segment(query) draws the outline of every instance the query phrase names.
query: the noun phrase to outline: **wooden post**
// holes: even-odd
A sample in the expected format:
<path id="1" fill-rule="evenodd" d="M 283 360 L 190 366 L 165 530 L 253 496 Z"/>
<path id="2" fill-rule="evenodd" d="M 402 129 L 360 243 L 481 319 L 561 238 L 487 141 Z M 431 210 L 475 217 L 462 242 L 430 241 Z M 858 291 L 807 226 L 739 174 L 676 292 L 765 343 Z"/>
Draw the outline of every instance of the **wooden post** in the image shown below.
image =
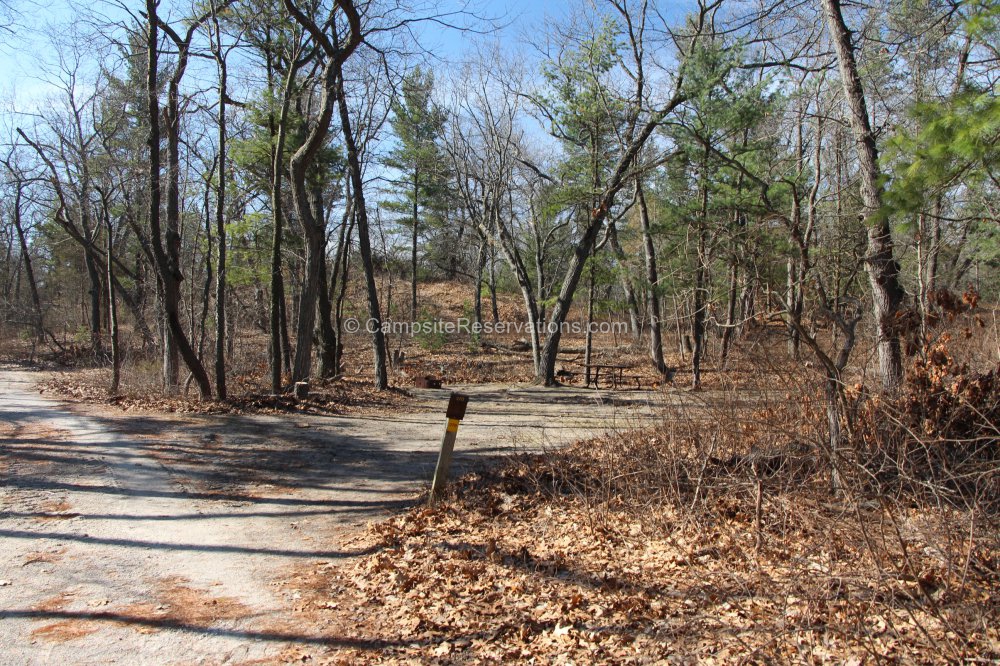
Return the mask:
<path id="1" fill-rule="evenodd" d="M 468 401 L 468 396 L 457 393 L 452 393 L 449 401 L 446 415 L 448 419 L 433 479 L 428 505 L 433 506 L 438 499 L 442 496 L 447 482 L 455 442 L 460 421 L 464 418 Z"/>

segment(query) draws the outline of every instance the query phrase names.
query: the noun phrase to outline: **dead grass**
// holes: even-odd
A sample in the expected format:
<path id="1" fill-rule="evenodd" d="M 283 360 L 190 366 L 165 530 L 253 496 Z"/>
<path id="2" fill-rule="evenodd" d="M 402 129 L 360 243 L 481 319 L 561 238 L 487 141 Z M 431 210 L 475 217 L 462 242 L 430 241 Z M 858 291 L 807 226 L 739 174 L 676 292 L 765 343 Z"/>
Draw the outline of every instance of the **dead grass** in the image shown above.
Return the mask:
<path id="1" fill-rule="evenodd" d="M 88 606 L 89 616 L 49 623 L 35 629 L 30 633 L 33 637 L 55 642 L 65 642 L 81 638 L 108 627 L 124 627 L 143 634 L 154 633 L 178 624 L 207 631 L 220 623 L 233 622 L 249 618 L 253 613 L 250 608 L 235 598 L 211 595 L 208 591 L 192 587 L 188 579 L 181 577 L 171 577 L 158 580 L 152 592 L 155 600 L 113 607 L 108 599 L 92 600 Z M 74 599 L 74 592 L 64 592 L 40 603 L 33 610 L 48 612 L 66 611 Z"/>
<path id="2" fill-rule="evenodd" d="M 75 597 L 75 593 L 71 591 L 64 591 L 40 602 L 32 607 L 33 611 L 52 612 L 65 610 L 67 606 L 71 604 Z"/>
<path id="3" fill-rule="evenodd" d="M 81 514 L 71 511 L 72 505 L 64 500 L 51 499 L 41 502 L 36 509 L 44 515 L 37 516 L 35 520 L 40 521 L 65 520 L 77 517 Z"/>
<path id="4" fill-rule="evenodd" d="M 248 618 L 252 613 L 252 609 L 233 597 L 219 597 L 211 595 L 206 591 L 191 587 L 188 579 L 181 577 L 172 577 L 160 580 L 157 585 L 156 595 L 164 612 L 163 617 L 175 622 L 206 627 L 217 622 L 230 621 Z"/>
<path id="5" fill-rule="evenodd" d="M 596 520 L 591 503 L 576 494 L 552 494 L 537 487 L 530 460 L 489 476 L 465 478 L 451 503 L 436 510 L 419 509 L 373 528 L 380 550 L 346 569 L 320 563 L 300 572 L 289 584 L 306 591 L 303 615 L 330 628 L 328 635 L 347 630 L 351 639 L 384 647 L 311 653 L 321 663 L 396 663 L 410 660 L 449 663 L 645 663 L 658 660 L 745 662 L 889 661 L 916 662 L 1000 658 L 1000 584 L 995 577 L 956 573 L 939 553 L 943 527 L 968 517 L 913 510 L 905 519 L 924 522 L 926 528 L 907 537 L 902 547 L 889 533 L 871 533 L 870 527 L 891 522 L 881 506 L 861 507 L 830 499 L 827 493 L 805 491 L 767 501 L 768 535 L 756 549 L 753 501 L 735 496 L 711 501 L 696 525 L 682 512 L 662 504 L 648 507 L 659 514 L 653 523 L 630 509 L 607 510 Z M 585 460 L 593 444 L 574 453 Z M 892 568 L 905 556 L 910 569 Z"/>
<path id="6" fill-rule="evenodd" d="M 938 477 L 925 477 L 922 490 L 896 484 L 888 495 L 873 480 L 881 464 L 860 445 L 844 453 L 841 493 L 831 495 L 824 408 L 816 376 L 781 368 L 772 355 L 744 359 L 747 382 L 690 408 L 675 406 L 660 427 L 610 435 L 557 452 L 515 460 L 496 471 L 469 476 L 455 486 L 447 504 L 433 510 L 421 508 L 372 528 L 377 552 L 343 568 L 320 565 L 298 572 L 290 584 L 309 591 L 304 616 L 368 646 L 310 653 L 320 663 L 702 663 L 895 663 L 996 662 L 1000 657 L 1000 520 L 983 493 L 957 503 Z M 988 393 L 979 407 L 963 392 L 950 391 L 941 389 L 989 420 L 996 407 Z M 981 488 L 991 488 L 999 470 L 968 457 Z M 951 456 L 947 473 L 960 479 L 964 471 Z M 955 442 L 925 440 L 919 447 L 953 446 Z"/>
<path id="7" fill-rule="evenodd" d="M 87 620 L 78 620 L 74 619 L 55 622 L 47 624 L 32 630 L 31 634 L 32 638 L 42 639 L 50 642 L 63 643 L 82 638 L 96 632 L 99 629 Z"/>
<path id="8" fill-rule="evenodd" d="M 314 381 L 309 398 L 300 401 L 289 395 L 272 396 L 266 386 L 264 373 L 243 377 L 238 390 L 232 390 L 230 399 L 226 401 L 200 401 L 194 395 L 166 396 L 161 389 L 126 384 L 118 395 L 110 396 L 107 390 L 110 380 L 110 370 L 103 368 L 79 368 L 53 373 L 41 385 L 40 392 L 93 404 L 108 405 L 125 412 L 155 411 L 163 413 L 219 415 L 228 414 L 375 414 L 388 409 L 405 410 L 412 400 L 409 394 L 400 388 L 377 392 L 371 382 L 354 379 L 331 381 Z"/>
<path id="9" fill-rule="evenodd" d="M 27 554 L 21 564 L 21 566 L 27 566 L 33 564 L 49 564 L 59 562 L 67 549 L 63 547 L 54 547 L 44 551 L 35 551 Z"/>

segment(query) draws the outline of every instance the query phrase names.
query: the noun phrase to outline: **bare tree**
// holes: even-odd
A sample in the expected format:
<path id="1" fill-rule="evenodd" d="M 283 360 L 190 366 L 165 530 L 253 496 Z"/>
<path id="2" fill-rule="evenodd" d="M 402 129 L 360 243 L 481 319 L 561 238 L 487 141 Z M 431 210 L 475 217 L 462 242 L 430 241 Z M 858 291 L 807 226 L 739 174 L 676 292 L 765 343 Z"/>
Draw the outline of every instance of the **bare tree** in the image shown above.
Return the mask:
<path id="1" fill-rule="evenodd" d="M 620 192 L 642 168 L 638 161 L 644 147 L 664 120 L 688 98 L 683 65 L 679 66 L 672 92 L 664 101 L 651 104 L 646 71 L 647 59 L 648 3 L 640 2 L 637 8 L 624 3 L 611 3 L 620 18 L 629 54 L 628 78 L 633 87 L 628 98 L 620 100 L 624 108 L 623 121 L 618 135 L 619 147 L 599 192 L 595 193 L 595 205 L 587 213 L 587 219 L 581 228 L 548 323 L 548 334 L 541 355 L 541 366 L 536 380 L 547 385 L 556 385 L 555 370 L 562 332 L 585 264 L 596 244 Z M 710 29 L 710 19 L 720 2 L 708 4 L 700 1 L 698 11 L 692 19 L 688 30 L 678 35 L 676 41 L 680 48 L 678 56 L 681 63 L 698 44 L 706 30 Z"/>
<path id="2" fill-rule="evenodd" d="M 307 175 L 321 148 L 327 140 L 338 94 L 338 82 L 344 62 L 357 48 L 362 40 L 360 15 L 352 0 L 337 0 L 332 10 L 319 23 L 290 0 L 285 0 L 285 6 L 292 17 L 309 35 L 322 52 L 325 60 L 319 77 L 321 92 L 317 114 L 303 143 L 291 157 L 289 167 L 294 205 L 306 242 L 306 273 L 297 327 L 295 360 L 293 367 L 293 381 L 301 381 L 310 375 L 312 360 L 312 342 L 317 300 L 325 290 L 320 288 L 325 272 L 326 233 L 324 220 L 317 218 L 310 204 L 310 196 L 307 185 Z M 340 34 L 337 23 L 337 15 L 342 15 L 346 25 L 346 34 Z"/>
<path id="3" fill-rule="evenodd" d="M 224 46 L 222 32 L 218 15 L 219 10 L 214 0 L 210 4 L 211 16 L 211 26 L 210 35 L 212 55 L 216 62 L 218 75 L 218 119 L 217 146 L 218 181 L 215 216 L 216 232 L 218 247 L 216 296 L 216 331 L 215 364 L 216 391 L 218 399 L 225 400 L 227 396 L 226 373 L 226 280 L 227 276 L 226 253 L 226 202 L 228 170 L 227 155 L 228 132 L 226 115 L 229 98 L 228 89 L 228 55 L 235 47 L 234 45 Z"/>
<path id="4" fill-rule="evenodd" d="M 498 246 L 514 275 L 525 305 L 535 371 L 540 369 L 541 337 L 541 317 L 539 299 L 544 279 L 545 247 L 552 231 L 543 233 L 539 201 L 540 181 L 553 181 L 530 161 L 523 147 L 523 134 L 518 125 L 520 105 L 517 95 L 505 95 L 484 63 L 476 74 L 469 73 L 456 89 L 456 109 L 446 147 L 465 218 L 476 230 L 480 238 L 477 284 L 478 289 L 491 244 Z M 521 217 L 527 217 L 535 238 L 536 285 L 532 280 L 519 236 L 518 223 Z M 526 205 L 514 204 L 522 196 L 517 190 L 518 180 L 522 183 L 527 199 Z"/>
<path id="5" fill-rule="evenodd" d="M 638 206 L 645 269 L 647 304 L 650 327 L 650 356 L 654 365 L 658 372 L 664 373 L 668 370 L 663 356 L 660 298 L 658 293 L 659 279 L 659 271 L 657 263 L 655 246 L 651 230 L 649 208 L 646 199 L 641 176 L 636 178 L 636 198 Z"/>
<path id="6" fill-rule="evenodd" d="M 37 341 L 42 341 L 44 337 L 44 319 L 42 305 L 30 250 L 27 240 L 27 227 L 24 221 L 23 216 L 26 207 L 25 192 L 29 184 L 29 179 L 17 162 L 17 145 L 11 147 L 7 156 L 3 159 L 2 163 L 5 168 L 8 182 L 15 192 L 10 208 L 10 220 L 16 233 L 20 252 L 21 261 L 24 265 L 33 311 L 32 317 L 34 334 Z"/>
<path id="7" fill-rule="evenodd" d="M 362 155 L 351 118 L 343 88 L 343 71 L 337 76 L 338 106 L 344 140 L 346 145 L 352 196 L 352 212 L 357 229 L 360 254 L 363 268 L 369 317 L 368 326 L 370 330 L 373 349 L 375 384 L 377 389 L 381 390 L 388 387 L 387 353 L 377 286 L 375 282 L 374 267 L 371 246 L 371 237 L 362 165 Z"/>
<path id="8" fill-rule="evenodd" d="M 166 117 L 168 129 L 168 194 L 166 248 L 161 223 L 161 147 L 159 84 L 159 32 L 162 24 L 158 16 L 158 0 L 146 0 L 146 18 L 147 74 L 146 89 L 149 130 L 147 144 L 149 152 L 149 208 L 148 219 L 151 247 L 163 296 L 163 307 L 170 338 L 192 374 L 202 399 L 209 399 L 212 394 L 209 378 L 195 351 L 191 346 L 183 327 L 180 316 L 180 284 L 183 278 L 179 260 L 180 241 L 179 226 L 179 188 L 176 180 L 179 176 L 179 84 L 183 71 L 179 62 L 171 78 Z M 169 352 L 165 349 L 165 370 L 168 390 L 175 385 Z M 169 30 L 176 44 L 189 48 L 195 25 L 183 38 Z"/>
<path id="9" fill-rule="evenodd" d="M 892 233 L 887 216 L 882 213 L 882 175 L 878 162 L 878 150 L 872 129 L 864 90 L 859 73 L 850 32 L 843 17 L 840 0 L 822 0 L 829 32 L 836 50 L 842 86 L 849 111 L 848 117 L 856 143 L 862 207 L 861 218 L 868 226 L 868 254 L 865 260 L 873 301 L 881 381 L 884 389 L 889 392 L 897 391 L 902 377 L 902 363 L 901 348 L 895 318 L 905 296 L 899 281 L 899 265 L 894 257 Z"/>

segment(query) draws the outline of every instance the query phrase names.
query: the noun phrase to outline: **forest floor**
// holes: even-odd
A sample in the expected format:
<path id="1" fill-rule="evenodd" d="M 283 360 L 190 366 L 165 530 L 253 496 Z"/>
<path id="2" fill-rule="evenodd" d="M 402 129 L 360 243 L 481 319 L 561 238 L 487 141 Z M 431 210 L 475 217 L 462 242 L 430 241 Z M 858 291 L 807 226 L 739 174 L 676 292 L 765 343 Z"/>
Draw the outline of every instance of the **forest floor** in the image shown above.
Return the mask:
<path id="1" fill-rule="evenodd" d="M 690 392 L 682 372 L 673 387 L 643 382 L 648 391 L 598 391 L 569 386 L 549 390 L 519 382 L 530 374 L 530 357 L 509 343 L 473 351 L 456 340 L 433 352 L 416 344 L 392 384 L 405 385 L 425 372 L 445 379 L 448 390 L 372 390 L 363 357 L 349 357 L 346 378 L 313 385 L 309 401 L 268 397 L 259 366 L 233 375 L 236 399 L 223 403 L 162 397 L 153 373 L 134 372 L 122 395 L 108 399 L 106 368 L 47 373 L 0 367 L 0 663 L 628 664 L 671 663 L 997 663 L 1000 659 L 1000 531 L 994 503 L 974 508 L 917 493 L 885 494 L 868 482 L 867 467 L 851 466 L 843 494 L 831 495 L 829 467 L 814 445 L 826 436 L 824 404 L 800 367 L 783 367 L 781 351 L 736 357 L 725 372 L 711 372 L 704 391 Z M 461 390 L 471 397 L 458 437 L 455 480 L 444 502 L 429 510 L 423 502 L 437 456 L 449 390 Z M 942 356 L 958 375 L 950 386 L 982 387 L 988 446 L 995 452 L 997 372 L 966 378 L 967 367 Z M 973 468 L 988 500 L 997 486 L 995 457 Z M 981 366 L 994 365 L 992 342 Z M 869 418 L 900 416 L 889 408 Z"/>
<path id="2" fill-rule="evenodd" d="M 404 407 L 380 415 L 242 414 L 182 414 L 54 399 L 38 393 L 44 375 L 10 368 L 0 371 L 0 544 L 0 663 L 230 663 L 283 661 L 309 651 L 381 647 L 345 620 L 336 626 L 303 610 L 303 591 L 293 586 L 301 573 L 342 567 L 376 550 L 363 526 L 410 508 L 426 489 L 437 456 L 448 391 L 414 390 Z M 560 446 L 604 431 L 641 427 L 662 416 L 664 403 L 685 398 L 678 393 L 552 389 L 513 385 L 458 386 L 470 395 L 469 411 L 458 435 L 457 472 L 491 457 Z"/>

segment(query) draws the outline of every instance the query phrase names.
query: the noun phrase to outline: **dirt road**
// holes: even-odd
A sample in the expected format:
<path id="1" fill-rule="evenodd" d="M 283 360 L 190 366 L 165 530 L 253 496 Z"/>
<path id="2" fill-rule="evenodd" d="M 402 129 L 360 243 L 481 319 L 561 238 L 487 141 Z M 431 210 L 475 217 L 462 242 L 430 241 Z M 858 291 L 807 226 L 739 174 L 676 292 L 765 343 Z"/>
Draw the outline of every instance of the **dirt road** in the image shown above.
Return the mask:
<path id="1" fill-rule="evenodd" d="M 420 391 L 418 412 L 377 417 L 261 416 L 188 416 L 128 413 L 61 403 L 39 395 L 31 373 L 0 369 L 0 663 L 214 663 L 273 662 L 301 645 L 354 645 L 348 628 L 339 635 L 320 635 L 303 627 L 295 613 L 296 595 L 281 584 L 294 565 L 329 561 L 331 566 L 362 553 L 350 542 L 361 525 L 409 506 L 431 477 L 444 421 L 447 391 Z M 567 443 L 610 427 L 627 428 L 659 417 L 662 395 L 647 392 L 604 394 L 586 390 L 488 386 L 463 388 L 471 395 L 469 412 L 459 432 L 457 465 L 466 467 L 484 456 Z"/>

